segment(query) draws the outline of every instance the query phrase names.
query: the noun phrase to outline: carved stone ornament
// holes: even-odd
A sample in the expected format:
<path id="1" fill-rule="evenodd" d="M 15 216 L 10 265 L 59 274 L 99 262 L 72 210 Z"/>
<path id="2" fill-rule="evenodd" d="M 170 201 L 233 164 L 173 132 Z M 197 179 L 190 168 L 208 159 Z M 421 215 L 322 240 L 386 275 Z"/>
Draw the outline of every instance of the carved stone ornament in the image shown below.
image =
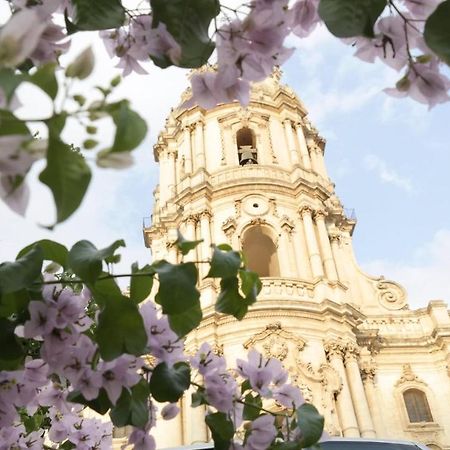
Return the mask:
<path id="1" fill-rule="evenodd" d="M 283 329 L 280 322 L 276 322 L 266 326 L 264 330 L 256 334 L 244 343 L 244 348 L 247 349 L 255 346 L 256 344 L 261 342 L 264 349 L 264 353 L 267 358 L 274 357 L 281 360 L 285 359 L 288 353 L 288 343 L 293 342 L 298 352 L 302 351 L 306 343 L 303 339 Z"/>
<path id="2" fill-rule="evenodd" d="M 426 385 L 413 371 L 411 364 L 408 363 L 403 365 L 403 371 L 401 376 L 397 382 L 396 382 L 395 386 L 399 386 L 403 384 L 410 383 L 419 383 L 425 385 Z"/>
<path id="3" fill-rule="evenodd" d="M 398 310 L 404 308 L 407 304 L 406 292 L 400 285 L 392 281 L 386 281 L 382 280 L 377 283 L 377 287 L 379 299 L 381 305 L 390 310 Z"/>
<path id="4" fill-rule="evenodd" d="M 281 227 L 286 233 L 291 234 L 295 227 L 293 222 L 288 216 L 284 215 L 281 219 Z"/>
<path id="5" fill-rule="evenodd" d="M 231 239 L 236 230 L 237 225 L 236 221 L 234 217 L 230 217 L 224 221 L 221 228 L 228 239 Z"/>
<path id="6" fill-rule="evenodd" d="M 328 358 L 330 359 L 333 357 L 337 357 L 341 358 L 344 356 L 346 347 L 344 343 L 340 341 L 336 340 L 330 340 L 326 342 L 325 341 L 324 348 L 325 352 Z"/>

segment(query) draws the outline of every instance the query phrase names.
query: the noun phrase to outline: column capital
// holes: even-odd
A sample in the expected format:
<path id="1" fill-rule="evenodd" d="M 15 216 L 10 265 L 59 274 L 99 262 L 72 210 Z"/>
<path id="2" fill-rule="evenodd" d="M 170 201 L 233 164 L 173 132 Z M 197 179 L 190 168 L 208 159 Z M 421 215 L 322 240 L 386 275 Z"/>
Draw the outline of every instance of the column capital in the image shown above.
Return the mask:
<path id="1" fill-rule="evenodd" d="M 337 357 L 341 359 L 342 359 L 343 355 L 344 355 L 345 347 L 341 342 L 334 340 L 330 340 L 326 342 L 325 341 L 324 348 L 325 352 L 328 358 L 330 359 L 333 357 Z"/>
<path id="2" fill-rule="evenodd" d="M 341 239 L 341 237 L 340 233 L 333 232 L 329 234 L 330 241 L 331 243 L 335 242 L 340 243 Z"/>
<path id="3" fill-rule="evenodd" d="M 199 216 L 198 214 L 189 214 L 182 220 L 187 224 L 194 224 L 194 225 L 198 222 Z"/>
<path id="4" fill-rule="evenodd" d="M 305 206 L 301 206 L 298 211 L 299 213 L 302 217 L 306 215 L 312 216 L 313 212 L 313 208 L 312 207 L 308 205 L 303 205 Z"/>
<path id="5" fill-rule="evenodd" d="M 314 217 L 316 220 L 319 219 L 325 219 L 325 217 L 329 214 L 323 209 L 318 209 L 314 211 Z"/>
<path id="6" fill-rule="evenodd" d="M 345 363 L 347 364 L 349 362 L 353 361 L 357 362 L 360 354 L 360 350 L 358 346 L 355 344 L 351 342 L 350 342 L 346 344 L 344 354 Z"/>
<path id="7" fill-rule="evenodd" d="M 369 363 L 365 363 L 367 364 L 363 364 L 360 368 L 360 371 L 362 380 L 365 384 L 367 382 L 371 382 L 373 383 L 376 372 L 376 368 L 375 365 Z"/>
<path id="8" fill-rule="evenodd" d="M 210 209 L 204 209 L 198 214 L 200 219 L 202 219 L 207 218 L 208 220 L 211 219 L 212 215 Z"/>
<path id="9" fill-rule="evenodd" d="M 299 129 L 302 131 L 303 131 L 303 123 L 301 121 L 297 121 L 293 123 L 294 126 L 296 130 Z"/>
<path id="10" fill-rule="evenodd" d="M 288 124 L 292 126 L 292 120 L 289 118 L 286 117 L 282 119 L 282 121 L 283 125 L 284 125 Z"/>

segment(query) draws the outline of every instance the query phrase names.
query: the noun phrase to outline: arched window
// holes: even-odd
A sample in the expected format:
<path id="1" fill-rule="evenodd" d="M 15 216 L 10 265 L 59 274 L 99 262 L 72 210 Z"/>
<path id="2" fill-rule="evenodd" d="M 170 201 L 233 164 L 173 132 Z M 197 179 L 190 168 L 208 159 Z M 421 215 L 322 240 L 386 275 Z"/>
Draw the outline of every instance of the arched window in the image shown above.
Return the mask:
<path id="1" fill-rule="evenodd" d="M 421 390 L 412 388 L 407 390 L 403 394 L 403 396 L 409 420 L 411 423 L 426 422 L 432 422 L 433 420 L 428 402 L 425 393 Z"/>
<path id="2" fill-rule="evenodd" d="M 251 129 L 247 127 L 242 127 L 237 133 L 236 138 L 239 160 L 239 165 L 257 164 L 257 153 L 254 133 Z"/>
<path id="3" fill-rule="evenodd" d="M 247 260 L 248 268 L 262 277 L 276 277 L 280 276 L 279 265 L 277 254 L 277 250 L 268 230 L 263 227 L 258 225 L 247 230 L 244 235 L 243 242 L 243 252 Z"/>

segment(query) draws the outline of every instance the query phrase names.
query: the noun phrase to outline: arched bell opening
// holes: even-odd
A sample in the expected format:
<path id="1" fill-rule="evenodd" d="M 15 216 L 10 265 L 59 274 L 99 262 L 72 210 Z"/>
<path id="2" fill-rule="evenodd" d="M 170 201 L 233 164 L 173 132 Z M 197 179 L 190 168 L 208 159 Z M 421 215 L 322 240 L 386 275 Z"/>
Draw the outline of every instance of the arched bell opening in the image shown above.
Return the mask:
<path id="1" fill-rule="evenodd" d="M 254 131 L 247 127 L 244 127 L 237 131 L 236 140 L 238 153 L 239 163 L 241 166 L 251 164 L 258 164 L 257 157 L 256 141 Z"/>
<path id="2" fill-rule="evenodd" d="M 249 269 L 257 273 L 261 277 L 280 277 L 280 272 L 277 252 L 277 248 L 272 238 L 270 230 L 265 227 L 258 225 L 251 227 L 245 231 L 242 242 L 242 249 L 247 261 L 247 265 Z"/>

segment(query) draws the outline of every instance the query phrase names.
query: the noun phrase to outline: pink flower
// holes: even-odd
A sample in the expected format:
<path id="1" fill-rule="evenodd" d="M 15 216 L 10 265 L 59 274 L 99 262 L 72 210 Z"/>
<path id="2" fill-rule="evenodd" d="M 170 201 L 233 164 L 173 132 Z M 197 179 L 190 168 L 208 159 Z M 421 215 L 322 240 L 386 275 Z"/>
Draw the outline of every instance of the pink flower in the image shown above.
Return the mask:
<path id="1" fill-rule="evenodd" d="M 24 338 L 33 338 L 37 336 L 45 336 L 50 334 L 56 326 L 56 317 L 57 313 L 55 308 L 50 307 L 45 303 L 41 301 L 33 301 L 29 303 L 30 320 L 26 321 L 24 325 Z"/>
<path id="2" fill-rule="evenodd" d="M 30 9 L 26 8 L 14 14 L 10 19 L 0 30 L 0 67 L 9 67 L 13 68 L 19 65 L 23 62 L 30 56 L 37 46 L 40 38 L 47 25 L 44 21 L 42 21 L 36 12 Z"/>
<path id="3" fill-rule="evenodd" d="M 253 421 L 250 428 L 251 432 L 248 438 L 244 447 L 245 450 L 266 450 L 275 437 L 277 433 L 276 429 L 274 425 L 274 417 L 270 415 L 262 415 Z"/>
<path id="4" fill-rule="evenodd" d="M 156 444 L 154 438 L 145 430 L 135 428 L 132 432 L 129 437 L 128 444 L 133 444 L 133 450 L 156 450 Z"/>
<path id="5" fill-rule="evenodd" d="M 178 406 L 174 403 L 171 403 L 164 406 L 161 411 L 161 417 L 165 420 L 170 420 L 178 415 L 178 414 L 180 410 Z"/>
<path id="6" fill-rule="evenodd" d="M 316 27 L 321 20 L 318 14 L 318 8 L 319 0 L 297 0 L 291 10 L 291 21 L 290 25 L 293 33 L 302 38 L 308 36 Z"/>

